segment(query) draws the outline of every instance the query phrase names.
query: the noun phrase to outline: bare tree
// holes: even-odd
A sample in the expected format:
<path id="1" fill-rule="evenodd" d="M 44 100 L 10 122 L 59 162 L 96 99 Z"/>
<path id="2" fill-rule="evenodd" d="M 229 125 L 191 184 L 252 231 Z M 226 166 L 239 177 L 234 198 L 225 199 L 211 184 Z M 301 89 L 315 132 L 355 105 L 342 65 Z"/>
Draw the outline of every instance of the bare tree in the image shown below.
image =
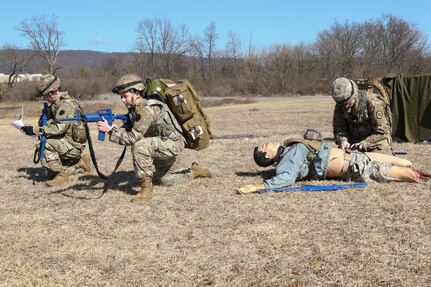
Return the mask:
<path id="1" fill-rule="evenodd" d="M 139 22 L 137 30 L 138 36 L 136 45 L 138 53 L 138 63 L 143 64 L 143 68 L 146 63 L 150 68 L 146 70 L 150 75 L 150 77 L 154 77 L 159 74 L 165 77 L 171 77 L 173 73 L 173 69 L 176 62 L 180 60 L 190 49 L 189 42 L 189 36 L 188 27 L 183 24 L 175 28 L 168 19 L 146 19 Z M 144 69 L 141 74 L 145 74 Z"/>
<path id="2" fill-rule="evenodd" d="M 289 85 L 289 80 L 291 83 L 292 72 L 294 63 L 291 49 L 286 45 L 273 45 L 266 57 L 266 63 L 265 65 L 267 78 L 266 85 L 268 85 L 268 89 L 272 90 L 273 93 L 278 93 L 278 94 L 287 92 Z"/>
<path id="3" fill-rule="evenodd" d="M 289 56 L 290 60 L 288 74 L 289 72 L 288 82 L 287 80 L 288 89 L 287 91 L 294 94 L 300 94 L 311 93 L 316 92 L 318 87 L 320 80 L 317 76 L 316 70 L 317 62 L 314 57 L 312 53 L 312 49 L 310 45 L 299 44 L 288 48 L 286 52 Z"/>
<path id="4" fill-rule="evenodd" d="M 269 95 L 270 91 L 266 90 L 267 87 L 264 83 L 265 81 L 263 77 L 265 71 L 264 62 L 266 56 L 263 51 L 256 51 L 256 50 L 251 41 L 249 41 L 248 49 L 247 54 L 241 62 L 240 71 L 238 74 L 238 81 L 237 85 L 240 93 L 250 93 L 260 95 Z"/>
<path id="5" fill-rule="evenodd" d="M 57 69 L 56 64 L 60 50 L 63 45 L 63 33 L 59 30 L 56 16 L 52 15 L 51 17 L 44 16 L 34 17 L 30 20 L 23 21 L 17 29 L 21 32 L 24 37 L 29 41 L 29 46 L 46 64 L 44 71 L 54 74 Z"/>
<path id="6" fill-rule="evenodd" d="M 17 78 L 18 74 L 23 73 L 30 63 L 33 57 L 32 51 L 19 49 L 15 46 L 11 44 L 5 44 L 0 51 L 0 68 L 4 71 L 9 75 L 7 84 L 9 88 L 13 87 Z"/>
<path id="7" fill-rule="evenodd" d="M 221 70 L 222 74 L 221 76 L 226 78 L 230 83 L 234 80 L 238 73 L 238 69 L 241 62 L 242 53 L 241 48 L 241 42 L 237 34 L 231 31 L 227 32 L 227 40 L 223 57 L 222 62 L 222 68 Z"/>
<path id="8" fill-rule="evenodd" d="M 216 27 L 213 21 L 206 28 L 202 38 L 197 34 L 191 42 L 192 50 L 199 59 L 200 68 L 202 77 L 205 83 L 206 89 L 206 93 L 211 96 L 212 92 L 214 77 L 214 62 L 216 59 L 215 51 L 216 43 L 218 36 L 216 32 Z"/>
<path id="9" fill-rule="evenodd" d="M 186 53 L 190 51 L 190 47 L 189 43 L 190 39 L 188 27 L 184 23 L 175 28 L 168 20 L 164 19 L 163 21 L 159 19 L 158 23 L 159 32 L 161 36 L 160 41 L 160 47 L 159 49 L 162 56 L 163 70 L 163 74 L 169 77 L 172 75 L 172 71 L 174 63 L 183 57 Z"/>
<path id="10" fill-rule="evenodd" d="M 138 35 L 136 45 L 137 53 L 136 58 L 136 62 L 141 75 L 150 74 L 149 77 L 154 77 L 156 73 L 156 58 L 155 60 L 157 42 L 158 40 L 157 30 L 155 20 L 145 19 L 138 23 L 137 31 Z"/>
<path id="11" fill-rule="evenodd" d="M 354 73 L 355 59 L 359 54 L 361 46 L 360 39 L 361 41 L 361 30 L 359 24 L 346 22 L 343 24 L 336 22 L 329 30 L 326 30 L 318 34 L 315 49 L 316 54 L 322 64 L 322 73 L 327 75 L 330 70 L 333 75 L 328 75 L 331 77 L 340 75 L 347 76 L 352 76 Z"/>
<path id="12" fill-rule="evenodd" d="M 422 68 L 422 61 L 427 49 L 425 36 L 412 24 L 410 24 L 403 20 L 390 15 L 383 15 L 380 19 L 365 22 L 362 26 L 364 35 L 363 44 L 363 55 L 364 63 L 369 66 L 368 73 L 380 75 L 392 72 L 401 73 L 415 73 L 418 69 Z"/>
<path id="13" fill-rule="evenodd" d="M 242 54 L 241 47 L 241 41 L 236 33 L 229 31 L 227 35 L 227 40 L 225 49 L 226 53 L 226 56 L 235 60 L 239 58 Z"/>

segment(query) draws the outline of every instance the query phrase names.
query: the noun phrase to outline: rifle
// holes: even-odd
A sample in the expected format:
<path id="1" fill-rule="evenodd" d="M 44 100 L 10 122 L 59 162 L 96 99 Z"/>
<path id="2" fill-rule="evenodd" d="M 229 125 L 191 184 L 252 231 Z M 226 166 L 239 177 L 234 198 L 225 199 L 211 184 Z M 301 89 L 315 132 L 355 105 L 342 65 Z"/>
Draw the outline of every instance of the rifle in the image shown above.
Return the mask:
<path id="1" fill-rule="evenodd" d="M 43 159 L 45 147 L 46 146 L 47 138 L 45 134 L 43 134 L 39 136 L 40 145 L 39 149 L 36 148 L 34 155 L 33 162 L 36 164 L 41 160 Z M 48 103 L 44 102 L 43 109 L 41 118 L 39 124 L 40 128 L 46 126 L 50 112 L 49 108 Z"/>
<path id="2" fill-rule="evenodd" d="M 298 187 L 294 187 L 279 189 L 266 189 L 258 190 L 258 193 L 264 193 L 272 191 L 273 192 L 288 192 L 303 191 L 307 192 L 316 191 L 332 191 L 350 188 L 363 188 L 367 186 L 367 184 L 365 183 L 354 183 L 352 184 L 343 184 L 339 185 L 335 184 L 329 185 L 303 185 Z"/>
<path id="3" fill-rule="evenodd" d="M 102 121 L 104 118 L 111 126 L 114 120 L 122 120 L 125 125 L 130 125 L 130 119 L 127 114 L 121 114 L 117 115 L 113 114 L 111 107 L 106 109 L 97 110 L 96 114 L 83 114 L 78 108 L 77 113 L 77 117 L 73 118 L 62 118 L 57 120 L 62 121 L 79 121 L 83 122 L 85 127 L 87 139 L 89 146 L 91 159 L 98 175 L 103 179 L 108 179 L 109 176 L 102 173 L 99 169 L 97 162 L 96 157 L 90 135 L 89 129 L 87 123 Z M 112 171 L 111 176 L 117 169 L 120 165 L 124 157 L 126 149 L 126 146 L 125 146 L 121 155 L 117 162 L 113 172 Z M 98 141 L 105 141 L 105 132 L 99 131 L 98 136 Z"/>
<path id="4" fill-rule="evenodd" d="M 118 115 L 113 114 L 112 109 L 110 108 L 105 108 L 107 109 L 102 109 L 97 111 L 96 114 L 84 114 L 79 110 L 77 110 L 77 117 L 73 118 L 62 118 L 58 120 L 61 121 L 80 121 L 85 123 L 103 121 L 103 117 L 111 126 L 115 119 L 116 120 L 122 120 L 124 124 L 130 124 L 130 120 L 127 114 L 116 114 Z M 98 140 L 100 141 L 104 141 L 105 139 L 105 132 L 99 131 L 98 136 Z"/>

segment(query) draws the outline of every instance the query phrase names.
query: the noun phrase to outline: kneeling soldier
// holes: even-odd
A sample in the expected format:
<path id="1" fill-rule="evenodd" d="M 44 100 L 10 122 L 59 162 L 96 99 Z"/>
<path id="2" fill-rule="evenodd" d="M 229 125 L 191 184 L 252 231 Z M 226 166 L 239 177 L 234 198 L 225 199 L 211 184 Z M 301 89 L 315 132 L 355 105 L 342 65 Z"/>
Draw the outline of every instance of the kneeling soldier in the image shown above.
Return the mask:
<path id="1" fill-rule="evenodd" d="M 391 131 L 392 115 L 388 104 L 383 96 L 377 93 L 360 90 L 357 85 L 353 80 L 345 78 L 337 78 L 332 85 L 332 97 L 336 103 L 333 116 L 333 131 L 335 140 L 340 148 L 350 148 L 365 152 L 377 152 L 381 153 L 392 154 L 392 142 Z"/>
<path id="2" fill-rule="evenodd" d="M 81 168 L 88 173 L 91 169 L 90 159 L 89 154 L 81 155 L 85 148 L 86 138 L 85 128 L 83 122 L 73 121 L 59 121 L 56 119 L 71 117 L 77 117 L 78 110 L 82 113 L 79 103 L 66 92 L 61 92 L 60 79 L 56 76 L 48 74 L 42 77 L 36 88 L 39 96 L 43 97 L 45 101 L 50 102 L 48 120 L 46 126 L 39 126 L 36 130 L 31 126 L 25 126 L 21 129 L 28 135 L 45 135 L 47 139 L 44 153 L 41 157 L 41 165 L 48 170 L 48 180 L 45 185 L 52 186 L 62 185 L 69 182 L 69 175 L 73 173 L 76 168 Z"/>
<path id="3" fill-rule="evenodd" d="M 181 128 L 177 122 L 174 116 L 165 103 L 159 100 L 146 98 L 146 92 L 147 88 L 141 78 L 134 74 L 129 74 L 120 78 L 112 91 L 119 94 L 124 105 L 128 108 L 132 127 L 116 127 L 114 123 L 111 127 L 106 120 L 98 121 L 98 131 L 108 132 L 110 141 L 118 144 L 131 146 L 135 173 L 139 181 L 141 189 L 138 193 L 132 200 L 132 202 L 146 200 L 152 198 L 155 194 L 155 189 L 153 185 L 153 177 L 163 185 L 174 185 L 182 181 L 185 176 L 175 172 L 175 165 L 177 158 L 184 148 L 185 144 L 185 140 L 181 132 Z M 186 176 L 191 178 L 200 177 L 211 177 L 211 173 L 206 169 L 195 166 L 191 166 L 190 173 Z"/>

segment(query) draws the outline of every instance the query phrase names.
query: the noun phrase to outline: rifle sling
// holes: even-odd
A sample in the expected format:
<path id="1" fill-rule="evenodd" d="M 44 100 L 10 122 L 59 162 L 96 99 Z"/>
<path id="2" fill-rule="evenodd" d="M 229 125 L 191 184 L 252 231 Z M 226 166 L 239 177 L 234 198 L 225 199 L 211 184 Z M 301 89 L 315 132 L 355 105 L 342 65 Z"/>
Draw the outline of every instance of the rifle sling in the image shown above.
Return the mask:
<path id="1" fill-rule="evenodd" d="M 125 146 L 121 155 L 117 162 L 113 171 L 110 175 L 106 175 L 102 173 L 99 169 L 94 150 L 91 138 L 90 133 L 87 122 L 84 119 L 84 124 L 88 143 L 89 145 L 90 155 L 94 166 L 99 177 L 106 180 L 116 171 L 121 164 L 125 154 L 127 146 Z"/>
<path id="2" fill-rule="evenodd" d="M 40 163 L 39 162 L 41 158 L 40 151 L 37 147 L 34 152 L 33 160 L 34 164 Z"/>

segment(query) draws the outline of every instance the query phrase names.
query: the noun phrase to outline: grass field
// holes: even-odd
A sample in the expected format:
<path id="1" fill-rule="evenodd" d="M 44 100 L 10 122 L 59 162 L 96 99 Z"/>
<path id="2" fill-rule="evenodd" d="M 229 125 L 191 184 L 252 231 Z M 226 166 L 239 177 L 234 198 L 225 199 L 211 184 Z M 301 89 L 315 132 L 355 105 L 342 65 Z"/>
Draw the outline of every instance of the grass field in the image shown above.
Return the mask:
<path id="1" fill-rule="evenodd" d="M 22 134 L 8 124 L 15 118 L 2 118 L 0 122 L 1 161 L 0 166 L 0 286 L 373 286 L 431 286 L 431 217 L 430 182 L 417 184 L 401 183 L 370 184 L 367 188 L 325 192 L 304 192 L 239 195 L 233 191 L 244 184 L 261 182 L 265 170 L 256 166 L 252 159 L 253 147 L 268 140 L 280 141 L 290 136 L 297 136 L 307 128 L 318 128 L 326 138 L 333 136 L 331 127 L 333 100 L 329 98 L 312 100 L 277 100 L 225 105 L 205 108 L 216 136 L 210 147 L 202 151 L 185 150 L 179 160 L 179 166 L 187 167 L 196 160 L 201 166 L 210 168 L 216 177 L 190 181 L 175 187 L 157 187 L 157 195 L 151 201 L 140 204 L 130 204 L 131 194 L 138 190 L 129 149 L 121 168 L 107 181 L 100 180 L 95 173 L 75 175 L 68 187 L 46 188 L 41 167 L 32 163 L 35 140 Z M 109 142 L 96 142 L 97 131 L 92 125 L 92 135 L 100 168 L 105 174 L 111 171 L 123 148 Z M 396 143 L 395 150 L 405 152 L 416 168 L 430 170 L 431 145 Z M 107 102 L 99 104 L 83 103 L 86 107 L 101 108 L 112 107 L 114 103 Z M 25 111 L 38 111 L 39 105 L 24 103 Z M 336 181 L 309 182 L 313 184 L 341 183 Z M 37 117 L 27 118 L 26 122 L 36 124 Z M 124 112 L 116 102 L 114 111 Z"/>

